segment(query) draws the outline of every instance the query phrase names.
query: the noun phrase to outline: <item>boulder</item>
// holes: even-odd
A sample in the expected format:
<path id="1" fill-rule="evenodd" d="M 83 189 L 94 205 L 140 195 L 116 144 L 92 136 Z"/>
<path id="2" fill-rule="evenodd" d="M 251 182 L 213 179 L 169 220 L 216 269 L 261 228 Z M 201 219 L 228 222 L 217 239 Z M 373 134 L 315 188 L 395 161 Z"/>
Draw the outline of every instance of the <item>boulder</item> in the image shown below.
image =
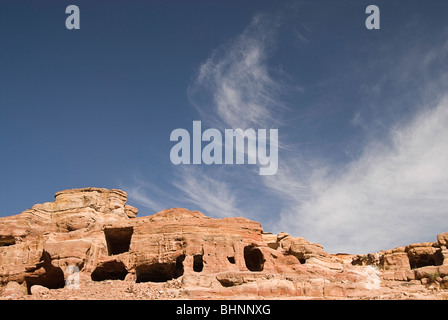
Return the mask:
<path id="1" fill-rule="evenodd" d="M 418 268 L 422 267 L 427 266 L 441 265 L 443 260 L 441 248 L 437 246 L 437 242 L 425 242 L 423 243 L 417 243 L 406 246 L 406 250 L 411 268 Z"/>
<path id="2" fill-rule="evenodd" d="M 444 233 L 438 234 L 437 236 L 437 240 L 440 246 L 448 246 L 448 232 L 446 232 Z"/>
<path id="3" fill-rule="evenodd" d="M 309 259 L 313 257 L 324 257 L 328 255 L 320 244 L 308 242 L 305 238 L 297 237 L 293 237 L 285 233 L 281 233 L 277 236 L 278 248 L 284 255 L 292 255 L 296 257 L 301 263 L 305 263 Z"/>
<path id="4" fill-rule="evenodd" d="M 406 270 L 411 270 L 409 255 L 406 251 L 406 247 L 400 247 L 394 249 L 385 251 L 382 255 L 381 260 L 382 267 L 386 270 L 393 270 L 397 269 Z"/>
<path id="5" fill-rule="evenodd" d="M 33 285 L 32 287 L 31 285 L 30 291 L 32 295 L 44 295 L 48 293 L 49 291 L 49 289 L 43 286 L 39 285 Z"/>
<path id="6" fill-rule="evenodd" d="M 9 281 L 4 288 L 2 294 L 1 292 L 1 297 L 15 299 L 20 298 L 27 294 L 27 290 L 25 286 L 14 281 Z"/>

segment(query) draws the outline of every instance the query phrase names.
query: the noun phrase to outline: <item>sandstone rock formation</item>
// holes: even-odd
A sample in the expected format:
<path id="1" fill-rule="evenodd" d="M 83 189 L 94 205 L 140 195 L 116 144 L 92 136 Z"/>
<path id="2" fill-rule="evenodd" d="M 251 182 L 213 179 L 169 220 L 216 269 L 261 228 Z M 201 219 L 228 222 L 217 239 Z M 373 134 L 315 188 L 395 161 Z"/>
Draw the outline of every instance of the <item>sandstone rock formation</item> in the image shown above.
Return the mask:
<path id="1" fill-rule="evenodd" d="M 364 255 L 328 254 L 321 245 L 284 233 L 277 234 L 265 233 L 259 223 L 243 218 L 212 219 L 199 212 L 179 208 L 164 210 L 153 215 L 137 218 L 138 209 L 126 204 L 127 194 L 122 190 L 98 188 L 85 188 L 56 192 L 54 202 L 38 204 L 18 215 L 0 218 L 0 296 L 4 299 L 67 299 L 71 298 L 118 299 L 152 299 L 185 298 L 196 299 L 219 298 L 302 298 L 349 299 L 448 298 L 448 233 L 440 234 L 435 242 L 414 244 L 382 252 Z"/>

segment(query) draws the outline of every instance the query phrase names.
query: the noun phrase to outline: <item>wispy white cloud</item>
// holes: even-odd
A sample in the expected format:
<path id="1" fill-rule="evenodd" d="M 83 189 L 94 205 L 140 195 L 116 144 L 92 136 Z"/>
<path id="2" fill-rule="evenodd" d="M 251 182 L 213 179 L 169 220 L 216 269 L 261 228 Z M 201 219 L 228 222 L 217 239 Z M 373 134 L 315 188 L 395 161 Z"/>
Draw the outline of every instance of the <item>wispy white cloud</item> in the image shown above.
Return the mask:
<path id="1" fill-rule="evenodd" d="M 229 128 L 234 129 L 240 128 L 244 130 L 249 128 L 262 129 L 276 128 L 280 121 L 281 111 L 287 109 L 279 97 L 288 86 L 272 75 L 268 60 L 275 46 L 275 37 L 280 21 L 279 16 L 258 14 L 244 31 L 229 42 L 217 48 L 209 58 L 199 66 L 196 76 L 188 89 L 189 99 L 199 113 L 204 127 L 209 126 L 221 129 Z M 181 203 L 190 204 L 207 214 L 217 217 L 243 216 L 242 203 L 238 201 L 242 189 L 234 188 L 235 183 L 224 169 L 214 166 L 212 175 L 204 166 L 180 166 L 175 168 L 169 183 L 179 191 L 177 197 L 164 193 L 154 186 L 136 179 L 127 189 L 130 199 L 150 209 L 159 209 L 166 203 Z M 245 166 L 246 171 L 257 174 L 252 166 Z M 245 156 L 249 157 L 247 150 L 244 150 Z M 268 140 L 266 148 L 270 145 Z"/>
<path id="2" fill-rule="evenodd" d="M 448 214 L 448 97 L 444 97 L 434 106 L 423 106 L 418 114 L 408 122 L 392 127 L 385 141 L 372 141 L 364 147 L 360 157 L 348 163 L 338 170 L 333 171 L 327 167 L 308 175 L 308 195 L 297 181 L 301 178 L 297 174 L 279 176 L 274 188 L 286 190 L 284 196 L 290 201 L 288 207 L 282 213 L 282 218 L 277 227 L 293 230 L 304 236 L 323 243 L 328 250 L 362 252 L 384 249 L 413 242 L 434 240 L 436 232 L 443 232 L 448 226 L 445 222 Z"/>
<path id="3" fill-rule="evenodd" d="M 281 110 L 285 110 L 285 106 L 278 97 L 285 88 L 285 84 L 274 78 L 267 62 L 275 46 L 275 37 L 279 24 L 278 16 L 260 14 L 255 16 L 250 25 L 239 35 L 227 44 L 220 47 L 200 66 L 197 76 L 188 91 L 190 100 L 199 112 L 202 118 L 215 127 L 240 128 L 265 128 L 279 122 Z"/>
<path id="4" fill-rule="evenodd" d="M 394 42 L 379 50 L 391 54 L 375 58 L 360 71 L 349 70 L 359 83 L 362 93 L 367 96 L 366 105 L 356 109 L 352 115 L 352 125 L 362 129 L 359 148 L 344 164 L 310 154 L 284 153 L 281 159 L 282 164 L 277 175 L 263 178 L 264 185 L 278 195 L 284 203 L 279 220 L 270 224 L 274 232 L 286 231 L 323 244 L 327 250 L 334 252 L 366 253 L 422 241 L 434 241 L 436 234 L 447 231 L 448 203 L 448 72 L 442 67 L 448 57 L 448 42 L 422 45 L 421 38 L 411 44 Z M 376 77 L 376 81 L 365 81 L 365 75 Z"/>
<path id="5" fill-rule="evenodd" d="M 157 212 L 170 207 L 169 203 L 171 202 L 172 198 L 171 196 L 155 185 L 146 181 L 144 181 L 136 176 L 134 176 L 133 180 L 129 183 L 125 184 L 121 182 L 120 187 L 121 189 L 126 190 L 129 200 L 137 205 L 147 209 L 151 210 L 151 212 L 144 213 L 139 211 L 140 216 Z"/>
<path id="6" fill-rule="evenodd" d="M 202 121 L 207 125 L 217 128 L 247 129 L 252 128 L 256 129 L 276 128 L 282 122 L 281 114 L 286 108 L 279 97 L 288 86 L 272 75 L 268 60 L 275 46 L 275 37 L 280 21 L 278 16 L 260 14 L 255 16 L 250 24 L 244 31 L 229 42 L 217 48 L 207 60 L 199 66 L 196 77 L 188 89 L 188 94 L 191 102 L 199 113 Z M 184 201 L 189 202 L 213 216 L 223 217 L 228 216 L 243 216 L 242 204 L 238 201 L 242 186 L 235 188 L 235 181 L 231 181 L 223 168 L 214 170 L 212 174 L 204 167 L 180 167 L 176 172 L 177 178 L 172 184 L 181 191 Z M 247 166 L 247 171 L 253 171 L 252 166 Z M 250 155 L 244 150 L 246 157 Z"/>
<path id="7" fill-rule="evenodd" d="M 177 173 L 177 177 L 174 181 L 173 184 L 180 192 L 183 201 L 193 204 L 195 208 L 200 209 L 209 216 L 218 217 L 243 216 L 243 212 L 239 208 L 236 195 L 233 188 L 224 180 L 225 175 L 219 172 L 220 168 L 216 168 L 213 175 L 203 169 L 205 168 L 191 166 L 189 167 L 179 167 Z"/>
<path id="8" fill-rule="evenodd" d="M 128 197 L 140 205 L 146 208 L 147 208 L 157 211 L 155 212 L 162 210 L 163 206 L 163 205 L 156 200 L 155 201 L 152 197 L 145 193 L 144 189 L 137 187 L 133 186 L 135 187 L 124 187 L 127 191 Z"/>

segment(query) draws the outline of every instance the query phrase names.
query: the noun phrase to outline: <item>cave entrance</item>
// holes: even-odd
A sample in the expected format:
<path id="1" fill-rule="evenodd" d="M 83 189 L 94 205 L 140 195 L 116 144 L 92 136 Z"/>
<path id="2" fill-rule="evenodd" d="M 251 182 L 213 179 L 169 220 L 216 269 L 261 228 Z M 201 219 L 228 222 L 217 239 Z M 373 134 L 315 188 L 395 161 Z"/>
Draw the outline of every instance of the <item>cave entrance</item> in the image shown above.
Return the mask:
<path id="1" fill-rule="evenodd" d="M 109 261 L 102 264 L 98 265 L 92 273 L 90 278 L 94 281 L 113 280 L 124 280 L 128 272 L 124 264 L 120 261 Z"/>
<path id="2" fill-rule="evenodd" d="M 179 255 L 174 262 L 165 262 L 161 263 L 159 262 L 150 264 L 146 264 L 136 267 L 136 282 L 165 282 L 170 280 L 176 278 L 180 277 L 184 272 L 183 262 L 185 258 L 185 255 Z"/>
<path id="3" fill-rule="evenodd" d="M 203 259 L 203 255 L 194 255 L 193 260 L 193 271 L 196 272 L 202 272 L 204 266 Z"/>
<path id="4" fill-rule="evenodd" d="M 15 237 L 11 235 L 6 235 L 4 236 L 0 236 L 0 247 L 6 246 L 10 246 L 16 244 Z"/>
<path id="5" fill-rule="evenodd" d="M 231 257 L 227 257 L 227 259 L 231 264 L 235 264 L 235 257 L 233 256 L 229 256 Z"/>
<path id="6" fill-rule="evenodd" d="M 25 275 L 25 281 L 27 288 L 28 294 L 31 294 L 31 287 L 34 285 L 40 285 L 45 287 L 49 289 L 57 289 L 64 288 L 65 284 L 64 273 L 60 267 L 55 267 L 51 264 L 51 260 L 49 254 L 44 251 L 37 266 L 39 267 L 35 272 Z"/>
<path id="7" fill-rule="evenodd" d="M 120 228 L 105 228 L 104 232 L 106 240 L 108 252 L 108 255 L 114 255 L 126 252 L 128 252 L 130 245 L 133 232 L 133 227 L 124 227 Z"/>
<path id="8" fill-rule="evenodd" d="M 443 256 L 441 250 L 437 250 L 433 253 L 415 254 L 409 255 L 408 253 L 409 261 L 411 269 L 423 267 L 428 266 L 435 266 L 442 265 L 443 261 Z"/>
<path id="9" fill-rule="evenodd" d="M 260 249 L 253 245 L 249 245 L 244 248 L 244 258 L 247 269 L 251 271 L 262 271 L 264 267 L 264 264 L 265 260 L 262 253 Z"/>

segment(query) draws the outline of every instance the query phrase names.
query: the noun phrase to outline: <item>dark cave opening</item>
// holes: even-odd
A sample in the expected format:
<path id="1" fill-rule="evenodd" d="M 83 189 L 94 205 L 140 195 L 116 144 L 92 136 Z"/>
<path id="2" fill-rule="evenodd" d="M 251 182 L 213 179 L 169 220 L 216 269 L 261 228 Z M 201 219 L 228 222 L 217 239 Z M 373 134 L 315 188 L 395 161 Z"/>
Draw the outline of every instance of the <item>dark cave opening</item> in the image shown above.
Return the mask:
<path id="1" fill-rule="evenodd" d="M 96 267 L 92 273 L 90 278 L 94 281 L 113 280 L 124 280 L 128 272 L 124 264 L 120 261 L 108 261 Z"/>
<path id="2" fill-rule="evenodd" d="M 265 260 L 262 253 L 260 249 L 253 245 L 249 245 L 244 248 L 244 258 L 247 269 L 251 271 L 262 271 L 264 267 L 264 264 Z"/>
<path id="3" fill-rule="evenodd" d="M 194 255 L 193 260 L 193 271 L 198 272 L 202 272 L 204 266 L 203 259 L 203 255 Z"/>
<path id="4" fill-rule="evenodd" d="M 180 277 L 184 272 L 183 262 L 185 258 L 185 255 L 179 255 L 174 262 L 159 262 L 148 264 L 141 265 L 136 268 L 136 282 L 164 282 Z"/>
<path id="5" fill-rule="evenodd" d="M 133 232 L 133 227 L 124 227 L 122 228 L 105 228 L 104 232 L 106 240 L 108 252 L 108 255 L 114 255 L 126 252 L 128 252 L 130 245 Z"/>

